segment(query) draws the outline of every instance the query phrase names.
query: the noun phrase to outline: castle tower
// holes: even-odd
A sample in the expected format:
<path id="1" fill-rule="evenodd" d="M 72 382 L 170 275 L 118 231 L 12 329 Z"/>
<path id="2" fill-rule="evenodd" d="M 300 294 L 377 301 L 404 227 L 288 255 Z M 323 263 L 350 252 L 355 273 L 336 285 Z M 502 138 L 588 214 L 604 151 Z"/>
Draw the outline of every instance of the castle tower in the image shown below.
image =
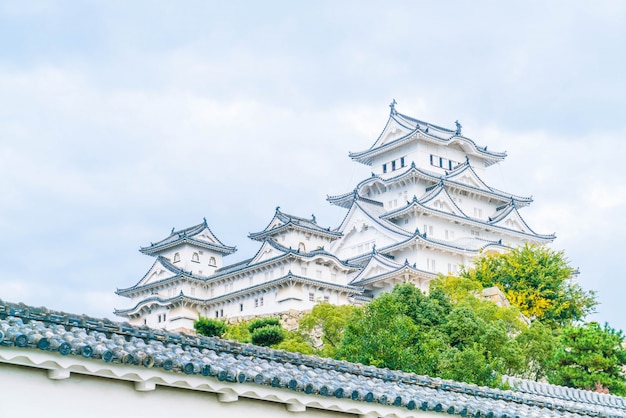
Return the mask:
<path id="1" fill-rule="evenodd" d="M 365 151 L 349 153 L 353 160 L 371 167 L 372 175 L 359 183 L 353 191 L 340 195 L 327 197 L 329 202 L 348 209 L 348 213 L 337 230 L 343 237 L 332 244 L 331 251 L 339 258 L 364 267 L 372 263 L 374 245 L 378 254 L 395 263 L 395 268 L 377 263 L 378 280 L 364 279 L 366 267 L 352 284 L 365 286 L 366 291 L 375 295 L 382 291 L 389 291 L 397 282 L 410 281 L 426 291 L 430 280 L 438 274 L 457 274 L 461 266 L 470 266 L 474 257 L 489 251 L 501 252 L 524 243 L 543 244 L 551 242 L 556 236 L 534 233 L 518 211 L 532 202 L 532 198 L 518 196 L 497 190 L 486 184 L 481 178 L 487 168 L 505 159 L 506 153 L 491 151 L 462 135 L 462 126 L 457 120 L 455 129 L 448 129 L 401 114 L 396 110 L 394 101 L 385 127 L 372 146 Z M 413 273 L 407 274 L 407 266 L 413 267 Z"/>

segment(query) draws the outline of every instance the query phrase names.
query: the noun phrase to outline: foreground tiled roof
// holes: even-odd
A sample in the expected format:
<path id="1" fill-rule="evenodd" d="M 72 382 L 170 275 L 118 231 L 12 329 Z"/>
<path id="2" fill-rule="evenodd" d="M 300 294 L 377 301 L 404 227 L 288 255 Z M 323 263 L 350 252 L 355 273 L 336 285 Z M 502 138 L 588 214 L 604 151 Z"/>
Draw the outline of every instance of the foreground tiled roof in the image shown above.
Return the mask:
<path id="1" fill-rule="evenodd" d="M 626 398 L 520 380 L 515 381 L 516 390 L 506 391 L 355 364 L 269 349 L 215 338 L 194 336 L 132 326 L 104 320 L 74 315 L 0 301 L 0 363 L 24 362 L 24 358 L 31 357 L 46 367 L 63 358 L 82 362 L 80 374 L 109 367 L 112 371 L 105 376 L 114 378 L 121 370 L 132 371 L 132 376 L 139 376 L 144 369 L 159 370 L 164 377 L 177 382 L 188 380 L 187 388 L 194 390 L 194 385 L 218 383 L 270 389 L 288 400 L 297 395 L 301 406 L 312 405 L 348 405 L 347 411 L 369 411 L 376 416 L 407 416 L 406 412 L 413 411 L 416 416 L 422 411 L 473 417 L 626 417 Z M 47 354 L 43 360 L 37 353 Z"/>

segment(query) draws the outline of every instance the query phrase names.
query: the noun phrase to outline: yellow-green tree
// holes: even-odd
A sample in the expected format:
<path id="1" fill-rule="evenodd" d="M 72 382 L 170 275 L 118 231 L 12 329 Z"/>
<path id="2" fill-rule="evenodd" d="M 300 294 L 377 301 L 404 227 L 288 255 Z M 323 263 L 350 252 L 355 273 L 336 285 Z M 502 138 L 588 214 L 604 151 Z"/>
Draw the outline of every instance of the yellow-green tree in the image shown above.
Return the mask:
<path id="1" fill-rule="evenodd" d="M 475 260 L 474 267 L 461 271 L 461 276 L 477 281 L 485 287 L 497 286 L 504 292 L 511 304 L 518 307 L 523 314 L 532 320 L 537 319 L 553 327 L 569 325 L 580 320 L 593 311 L 596 303 L 594 291 L 585 291 L 573 280 L 576 272 L 569 264 L 563 253 L 551 250 L 547 247 L 526 245 L 502 254 L 488 254 Z"/>

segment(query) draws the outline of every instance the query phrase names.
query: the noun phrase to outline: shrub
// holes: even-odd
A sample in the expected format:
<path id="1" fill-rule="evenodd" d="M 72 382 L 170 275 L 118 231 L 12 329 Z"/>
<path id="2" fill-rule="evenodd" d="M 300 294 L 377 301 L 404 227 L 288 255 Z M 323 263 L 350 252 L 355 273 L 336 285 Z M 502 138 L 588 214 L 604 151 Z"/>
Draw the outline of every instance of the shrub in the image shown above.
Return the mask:
<path id="1" fill-rule="evenodd" d="M 261 346 L 269 346 L 281 343 L 286 337 L 286 333 L 281 326 L 277 325 L 267 325 L 253 330 L 251 338 L 253 344 Z"/>
<path id="2" fill-rule="evenodd" d="M 199 334 L 211 337 L 220 337 L 226 332 L 227 326 L 225 322 L 221 320 L 212 319 L 200 316 L 198 320 L 194 321 L 194 328 Z"/>
<path id="3" fill-rule="evenodd" d="M 268 326 L 276 326 L 280 327 L 280 322 L 279 318 L 272 317 L 270 318 L 258 318 L 251 321 L 248 326 L 248 330 L 252 335 L 255 330 Z"/>

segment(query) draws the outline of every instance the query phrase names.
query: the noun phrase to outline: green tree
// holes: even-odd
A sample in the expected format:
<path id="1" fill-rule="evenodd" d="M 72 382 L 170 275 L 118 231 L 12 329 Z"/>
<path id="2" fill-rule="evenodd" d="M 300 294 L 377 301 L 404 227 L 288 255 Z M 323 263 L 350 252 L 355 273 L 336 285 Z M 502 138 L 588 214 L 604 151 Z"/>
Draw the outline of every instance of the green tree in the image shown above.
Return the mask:
<path id="1" fill-rule="evenodd" d="M 336 306 L 327 302 L 323 302 L 315 305 L 311 312 L 303 316 L 299 322 L 299 326 L 303 331 L 310 332 L 319 327 L 322 332 L 321 338 L 323 346 L 316 354 L 326 357 L 334 357 L 336 353 L 337 348 L 343 337 L 344 330 L 348 323 L 350 318 L 357 308 L 353 306 L 347 305 Z"/>
<path id="2" fill-rule="evenodd" d="M 508 333 L 508 324 L 502 319 L 488 320 L 481 318 L 470 305 L 454 307 L 441 289 L 436 289 L 427 296 L 410 284 L 396 286 L 391 293 L 384 294 L 355 313 L 345 329 L 344 336 L 337 351 L 337 357 L 346 360 L 440 377 L 449 378 L 482 385 L 499 385 L 501 373 L 516 373 L 523 367 L 524 357 L 518 344 Z M 482 309 L 491 316 L 495 315 L 493 311 Z M 495 306 L 492 302 L 483 303 Z"/>
<path id="3" fill-rule="evenodd" d="M 511 303 L 519 308 L 523 314 L 529 318 L 540 320 L 554 327 L 569 325 L 584 318 L 588 314 L 592 312 L 597 304 L 594 292 L 584 291 L 573 279 L 576 272 L 569 264 L 563 253 L 553 251 L 547 248 L 528 244 L 502 254 L 488 254 L 475 260 L 474 267 L 461 272 L 462 277 L 476 280 L 485 287 L 498 286 L 505 294 Z"/>
<path id="4" fill-rule="evenodd" d="M 614 394 L 622 396 L 626 395 L 626 377 L 622 369 L 626 364 L 626 351 L 622 346 L 624 338 L 622 331 L 617 331 L 606 324 L 602 328 L 597 322 L 591 322 L 581 326 L 571 326 L 564 329 L 560 339 L 560 346 L 554 356 L 554 365 L 552 371 L 547 375 L 550 383 L 572 387 L 587 389 L 605 389 Z"/>
<path id="5" fill-rule="evenodd" d="M 344 337 L 339 345 L 336 355 L 339 358 L 368 365 L 399 370 L 413 371 L 418 359 L 416 347 L 417 343 L 417 326 L 411 318 L 404 314 L 404 308 L 391 293 L 386 293 L 369 303 L 362 309 L 355 312 L 345 329 Z"/>
<path id="6" fill-rule="evenodd" d="M 226 330 L 227 326 L 225 322 L 221 320 L 212 319 L 204 317 L 199 317 L 198 320 L 194 321 L 194 328 L 199 334 L 211 337 L 222 337 Z"/>
<path id="7" fill-rule="evenodd" d="M 552 366 L 552 361 L 553 355 L 558 346 L 558 337 L 554 330 L 539 321 L 534 321 L 519 334 L 516 339 L 524 357 L 524 368 L 517 374 L 523 378 L 538 381 L 545 378 Z"/>

